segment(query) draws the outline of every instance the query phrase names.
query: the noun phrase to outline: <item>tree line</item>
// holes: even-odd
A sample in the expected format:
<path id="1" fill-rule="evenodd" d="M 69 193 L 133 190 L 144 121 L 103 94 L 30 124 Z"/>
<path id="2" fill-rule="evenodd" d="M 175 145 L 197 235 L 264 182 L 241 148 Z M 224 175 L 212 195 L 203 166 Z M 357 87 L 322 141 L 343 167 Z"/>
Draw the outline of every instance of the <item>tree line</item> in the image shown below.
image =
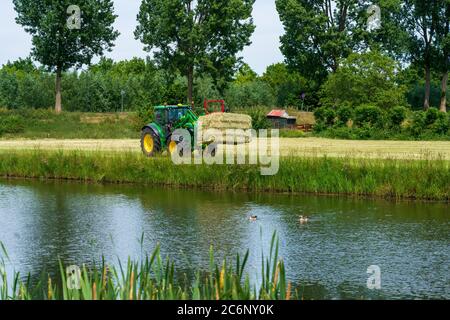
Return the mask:
<path id="1" fill-rule="evenodd" d="M 102 57 L 99 63 L 92 65 L 93 58 L 112 50 L 119 33 L 114 27 L 116 17 L 112 0 L 12 0 L 17 14 L 16 22 L 32 35 L 31 59 L 24 59 L 4 65 L 0 72 L 0 103 L 9 108 L 30 107 L 48 107 L 51 99 L 55 99 L 55 110 L 60 113 L 63 102 L 65 110 L 108 111 L 138 108 L 142 105 L 181 102 L 200 104 L 203 98 L 225 97 L 230 105 L 237 108 L 258 105 L 306 108 L 352 106 L 370 103 L 385 109 L 397 106 L 429 107 L 436 106 L 445 113 L 447 106 L 447 92 L 450 39 L 449 31 L 450 11 L 450 0 L 383 0 L 377 1 L 355 0 L 334 1 L 328 0 L 275 0 L 276 7 L 285 31 L 281 39 L 281 49 L 286 61 L 268 67 L 260 77 L 245 64 L 239 54 L 250 43 L 255 27 L 252 17 L 252 10 L 255 0 L 192 1 L 188 0 L 142 0 L 134 36 L 145 45 L 152 58 L 117 62 Z M 379 8 L 379 26 L 369 29 L 368 24 L 375 12 L 370 8 Z M 36 67 L 33 61 L 39 62 L 42 67 Z M 16 94 L 16 102 L 11 98 Z"/>

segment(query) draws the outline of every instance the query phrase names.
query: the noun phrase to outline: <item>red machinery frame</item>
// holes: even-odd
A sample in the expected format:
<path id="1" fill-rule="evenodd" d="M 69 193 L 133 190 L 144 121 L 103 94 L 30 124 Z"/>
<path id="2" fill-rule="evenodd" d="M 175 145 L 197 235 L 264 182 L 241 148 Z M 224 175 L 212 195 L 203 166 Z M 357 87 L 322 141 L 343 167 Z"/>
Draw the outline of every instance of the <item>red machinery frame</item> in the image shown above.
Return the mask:
<path id="1" fill-rule="evenodd" d="M 223 100 L 206 100 L 205 98 L 204 103 L 205 114 L 209 114 L 208 108 L 210 104 L 215 103 L 220 103 L 221 105 L 221 112 L 224 113 L 225 113 L 226 109 L 225 108 L 225 101 Z"/>

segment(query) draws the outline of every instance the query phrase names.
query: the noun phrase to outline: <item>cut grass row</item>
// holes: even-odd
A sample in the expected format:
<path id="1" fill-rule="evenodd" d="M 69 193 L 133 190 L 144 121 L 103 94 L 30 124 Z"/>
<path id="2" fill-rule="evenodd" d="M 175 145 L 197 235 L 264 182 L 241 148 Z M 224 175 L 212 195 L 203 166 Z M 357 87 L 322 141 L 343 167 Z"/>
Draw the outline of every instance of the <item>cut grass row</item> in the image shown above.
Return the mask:
<path id="1" fill-rule="evenodd" d="M 307 158 L 293 157 L 281 157 L 279 173 L 273 176 L 260 176 L 260 166 L 244 165 L 174 165 L 169 157 L 159 157 L 151 159 L 144 158 L 141 154 L 131 152 L 117 153 L 74 151 L 15 150 L 0 153 L 0 176 L 5 177 L 74 180 L 82 182 L 109 183 L 134 183 L 146 185 L 163 185 L 179 187 L 200 188 L 222 191 L 276 192 L 355 195 L 364 196 L 375 196 L 400 199 L 439 200 L 450 201 L 450 161 L 444 160 L 355 159 L 316 157 Z"/>
<path id="2" fill-rule="evenodd" d="M 450 160 L 450 142 L 440 141 L 361 141 L 339 140 L 316 138 L 280 138 L 280 152 L 282 156 L 318 157 L 329 156 L 327 157 L 360 158 L 394 159 L 403 159 L 432 160 L 437 159 Z M 108 152 L 116 151 L 120 152 L 127 151 L 133 151 L 141 153 L 140 146 L 140 141 L 137 139 L 104 139 L 100 140 L 82 139 L 67 140 L 49 139 L 41 140 L 0 140 L 0 152 L 7 152 L 13 149 L 21 150 L 26 149 L 56 150 L 60 149 L 69 150 L 101 151 Z"/>

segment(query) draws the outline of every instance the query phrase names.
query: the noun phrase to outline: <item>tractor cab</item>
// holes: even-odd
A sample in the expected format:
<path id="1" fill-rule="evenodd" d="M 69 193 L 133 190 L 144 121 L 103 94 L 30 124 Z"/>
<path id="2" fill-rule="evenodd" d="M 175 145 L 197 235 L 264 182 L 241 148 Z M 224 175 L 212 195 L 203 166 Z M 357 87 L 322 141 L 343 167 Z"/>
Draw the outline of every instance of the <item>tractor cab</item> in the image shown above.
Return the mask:
<path id="1" fill-rule="evenodd" d="M 172 125 L 179 121 L 182 118 L 190 111 L 190 107 L 188 106 L 184 106 L 178 105 L 180 106 L 163 106 L 155 107 L 155 122 L 161 126 Z"/>

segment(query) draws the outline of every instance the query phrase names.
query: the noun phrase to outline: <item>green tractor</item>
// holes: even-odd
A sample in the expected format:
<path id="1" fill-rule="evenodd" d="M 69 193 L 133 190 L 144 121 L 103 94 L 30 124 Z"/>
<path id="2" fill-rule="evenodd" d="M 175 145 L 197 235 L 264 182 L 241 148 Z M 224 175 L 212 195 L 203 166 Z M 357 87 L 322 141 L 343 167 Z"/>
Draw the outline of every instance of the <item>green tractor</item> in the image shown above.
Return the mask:
<path id="1" fill-rule="evenodd" d="M 190 106 L 182 105 L 172 106 L 156 106 L 154 112 L 154 122 L 147 125 L 142 129 L 141 138 L 141 147 L 145 156 L 152 157 L 158 153 L 166 149 L 171 154 L 177 150 L 177 143 L 179 143 L 172 138 L 172 133 L 178 129 L 186 129 L 191 133 L 191 137 L 193 138 L 194 132 L 194 128 L 198 120 L 198 116 L 195 114 Z"/>
<path id="2" fill-rule="evenodd" d="M 209 117 L 209 119 L 216 117 L 215 124 L 215 128 L 228 129 L 233 128 L 250 129 L 252 121 L 250 116 L 228 113 L 227 114 L 224 100 L 204 100 L 204 116 L 199 118 L 194 112 L 190 106 L 182 105 L 158 106 L 154 108 L 154 122 L 147 125 L 142 129 L 141 140 L 141 147 L 145 156 L 152 157 L 163 150 L 167 150 L 171 155 L 179 149 L 177 144 L 182 143 L 181 137 L 174 137 L 173 134 L 176 129 L 184 129 L 189 131 L 191 138 L 191 144 L 192 150 L 196 149 L 194 145 L 195 141 L 194 137 L 196 125 L 201 121 L 203 128 L 208 128 L 204 121 Z M 215 138 L 213 140 L 202 144 L 202 149 L 209 148 L 211 155 L 215 154 L 217 145 L 220 139 L 214 144 Z M 220 111 L 214 110 L 214 106 L 220 104 Z M 182 156 L 183 147 L 178 151 Z"/>

